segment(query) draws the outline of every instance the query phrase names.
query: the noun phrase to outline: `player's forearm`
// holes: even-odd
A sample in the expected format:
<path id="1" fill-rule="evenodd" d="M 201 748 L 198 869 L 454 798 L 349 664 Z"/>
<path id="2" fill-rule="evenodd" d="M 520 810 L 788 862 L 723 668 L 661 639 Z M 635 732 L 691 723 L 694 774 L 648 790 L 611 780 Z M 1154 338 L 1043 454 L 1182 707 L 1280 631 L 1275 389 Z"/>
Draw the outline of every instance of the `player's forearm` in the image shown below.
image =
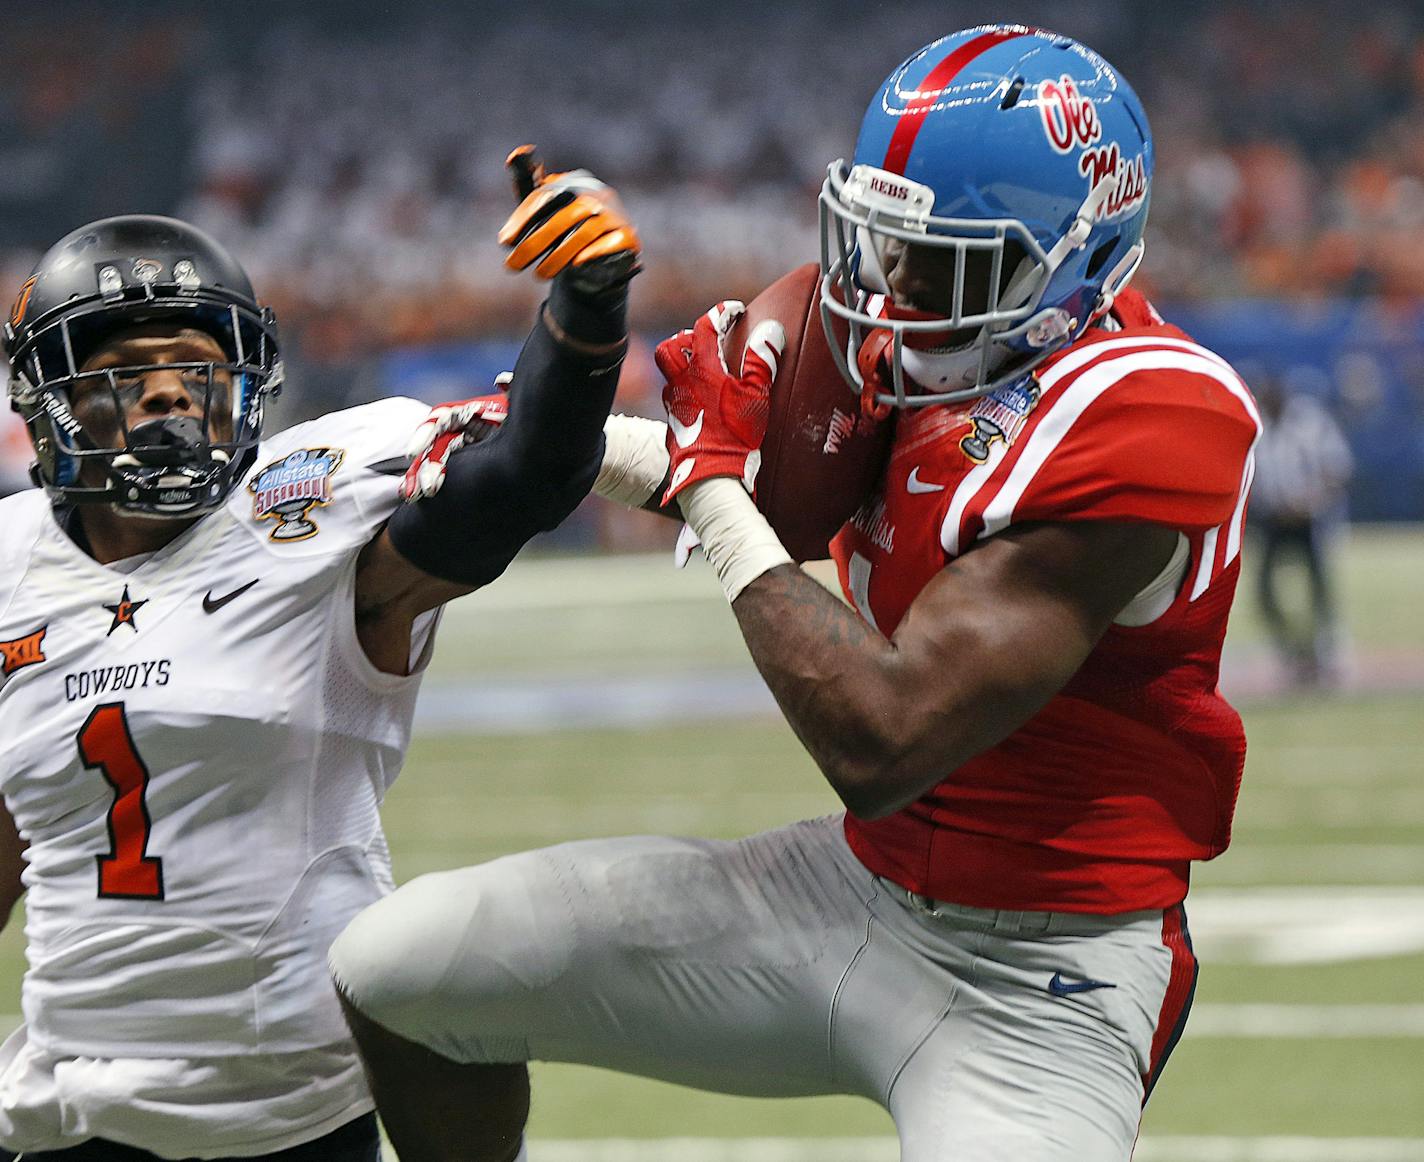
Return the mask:
<path id="1" fill-rule="evenodd" d="M 855 814 L 871 817 L 889 812 L 916 798 L 986 742 L 979 734 L 987 716 L 967 713 L 974 690 L 967 681 L 959 685 L 942 672 L 936 675 L 934 705 L 925 696 L 924 659 L 910 658 L 794 564 L 737 481 L 716 478 L 697 484 L 680 495 L 683 508 L 731 602 L 750 652 L 787 719 L 836 792 Z"/>
<path id="2" fill-rule="evenodd" d="M 491 435 L 452 454 L 440 491 L 397 510 L 388 527 L 391 543 L 401 558 L 430 578 L 476 588 L 495 580 L 529 539 L 560 524 L 589 492 L 604 456 L 604 425 L 615 394 L 625 341 L 626 287 L 617 288 L 594 299 L 572 293 L 556 279 L 550 298 L 522 349 L 514 371 L 507 419 Z"/>
<path id="3" fill-rule="evenodd" d="M 587 475 L 590 484 L 603 452 L 603 428 L 613 401 L 626 344 L 626 286 L 594 299 L 577 295 L 555 280 L 549 299 L 523 347 L 515 367 L 509 398 L 509 413 L 500 436 L 512 444 L 528 472 L 558 479 Z"/>
<path id="4" fill-rule="evenodd" d="M 975 720 L 968 714 L 937 714 L 913 693 L 918 686 L 899 650 L 829 591 L 796 566 L 782 566 L 761 575 L 741 592 L 732 606 L 753 659 L 788 722 L 849 811 L 864 818 L 874 818 L 903 807 L 923 794 L 984 744 L 964 728 Z"/>
<path id="5" fill-rule="evenodd" d="M 875 692 L 876 681 L 865 679 L 886 664 L 885 654 L 893 647 L 826 589 L 796 566 L 781 566 L 759 576 L 731 604 L 750 654 L 790 725 L 849 811 L 871 818 L 884 812 L 887 788 L 882 785 L 893 727 L 893 700 Z"/>

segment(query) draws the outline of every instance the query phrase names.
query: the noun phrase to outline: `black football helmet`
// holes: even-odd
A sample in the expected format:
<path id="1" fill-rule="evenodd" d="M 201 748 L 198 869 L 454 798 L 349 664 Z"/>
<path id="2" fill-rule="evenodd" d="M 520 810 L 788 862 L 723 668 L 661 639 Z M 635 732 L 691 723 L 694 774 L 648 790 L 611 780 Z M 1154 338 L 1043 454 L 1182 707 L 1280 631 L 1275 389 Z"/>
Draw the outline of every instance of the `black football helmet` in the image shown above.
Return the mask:
<path id="1" fill-rule="evenodd" d="M 265 400 L 280 390 L 282 375 L 274 313 L 258 303 L 245 271 L 221 245 L 197 228 L 172 218 L 127 214 L 90 223 L 65 236 L 44 255 L 17 296 L 2 337 L 11 366 L 10 399 L 27 426 L 38 458 L 31 475 L 57 503 L 106 503 L 132 514 L 161 518 L 199 515 L 216 509 L 251 465 L 260 436 Z M 170 323 L 210 334 L 223 348 L 225 361 L 169 364 L 203 400 L 202 419 L 173 416 L 127 425 L 123 396 L 153 365 L 81 370 L 88 359 L 114 334 L 148 323 Z M 123 446 L 98 447 L 71 410 L 71 391 L 78 385 L 111 391 Z M 106 468 L 105 482 L 79 479 L 83 464 L 98 462 Z M 218 418 L 231 418 L 230 438 L 214 440 Z"/>

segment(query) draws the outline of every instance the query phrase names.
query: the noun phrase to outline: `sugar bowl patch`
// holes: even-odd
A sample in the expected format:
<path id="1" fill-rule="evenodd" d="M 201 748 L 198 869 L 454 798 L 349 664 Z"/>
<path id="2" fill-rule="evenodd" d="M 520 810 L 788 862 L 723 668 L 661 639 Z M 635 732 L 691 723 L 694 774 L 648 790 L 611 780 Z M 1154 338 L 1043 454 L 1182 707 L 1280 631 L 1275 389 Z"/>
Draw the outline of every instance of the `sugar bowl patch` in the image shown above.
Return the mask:
<path id="1" fill-rule="evenodd" d="M 253 515 L 255 520 L 272 519 L 275 523 L 269 538 L 277 542 L 301 541 L 315 536 L 321 531 L 310 515 L 312 509 L 329 504 L 332 498 L 331 478 L 343 460 L 344 450 L 329 448 L 308 448 L 296 450 L 257 471 L 247 487 L 254 494 Z"/>
<path id="2" fill-rule="evenodd" d="M 994 443 L 1001 442 L 1006 446 L 1011 446 L 1026 424 L 1030 415 L 1039 402 L 1041 390 L 1036 381 L 1030 380 L 1025 383 L 1001 389 L 976 401 L 967 416 L 972 430 L 960 440 L 959 447 L 966 457 L 978 464 L 986 462 Z"/>

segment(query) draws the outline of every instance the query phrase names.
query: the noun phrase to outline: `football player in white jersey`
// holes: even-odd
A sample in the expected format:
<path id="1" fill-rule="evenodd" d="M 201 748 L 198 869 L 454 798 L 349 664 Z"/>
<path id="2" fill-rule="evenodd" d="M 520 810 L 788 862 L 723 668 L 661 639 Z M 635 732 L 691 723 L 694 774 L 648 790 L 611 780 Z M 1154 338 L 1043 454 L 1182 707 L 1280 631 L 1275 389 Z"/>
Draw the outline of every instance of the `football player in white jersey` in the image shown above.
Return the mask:
<path id="1" fill-rule="evenodd" d="M 0 910 L 28 889 L 23 1024 L 0 1049 L 0 1144 L 29 1162 L 169 1158 L 269 1158 L 373 1162 L 380 1150 L 371 1100 L 325 969 L 328 944 L 354 914 L 394 886 L 377 810 L 406 753 L 415 699 L 443 602 L 493 580 L 531 536 L 562 521 L 593 484 L 625 344 L 626 297 L 640 242 L 609 191 L 585 173 L 544 176 L 524 153 L 517 160 L 524 199 L 500 235 L 514 270 L 535 264 L 552 289 L 518 361 L 504 424 L 452 456 L 440 495 L 400 506 L 404 447 L 428 406 L 391 398 L 319 418 L 262 441 L 262 409 L 283 378 L 274 319 L 230 254 L 199 230 L 173 219 L 134 215 L 97 221 L 66 236 L 43 257 L 15 301 L 3 338 L 14 371 L 10 394 L 35 443 L 37 488 L 0 501 L 0 780 Z"/>

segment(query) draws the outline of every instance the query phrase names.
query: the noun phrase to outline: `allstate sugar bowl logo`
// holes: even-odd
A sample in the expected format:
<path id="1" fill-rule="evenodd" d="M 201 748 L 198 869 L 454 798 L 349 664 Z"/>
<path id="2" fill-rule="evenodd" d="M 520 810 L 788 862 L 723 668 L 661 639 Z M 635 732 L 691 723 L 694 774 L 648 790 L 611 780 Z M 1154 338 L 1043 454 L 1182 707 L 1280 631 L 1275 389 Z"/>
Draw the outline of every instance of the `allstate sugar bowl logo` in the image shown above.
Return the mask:
<path id="1" fill-rule="evenodd" d="M 343 460 L 344 450 L 325 448 L 299 449 L 259 470 L 247 487 L 254 493 L 253 514 L 255 520 L 272 519 L 277 523 L 270 533 L 270 540 L 281 542 L 304 540 L 317 535 L 319 528 L 308 516 L 311 508 L 328 504 L 332 498 L 331 477 Z"/>

